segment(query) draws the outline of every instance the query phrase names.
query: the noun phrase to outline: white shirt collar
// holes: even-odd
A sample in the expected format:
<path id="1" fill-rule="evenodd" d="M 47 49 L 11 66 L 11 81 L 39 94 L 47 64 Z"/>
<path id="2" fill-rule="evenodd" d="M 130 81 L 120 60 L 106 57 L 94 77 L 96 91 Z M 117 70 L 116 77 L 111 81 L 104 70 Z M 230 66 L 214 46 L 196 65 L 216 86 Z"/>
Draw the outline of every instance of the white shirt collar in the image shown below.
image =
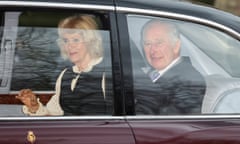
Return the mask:
<path id="1" fill-rule="evenodd" d="M 89 64 L 87 68 L 81 71 L 80 71 L 76 65 L 73 66 L 73 72 L 78 73 L 84 72 L 88 72 L 92 70 L 93 67 L 101 62 L 103 58 L 101 56 L 100 58 L 92 60 L 90 64 Z"/>
<path id="2" fill-rule="evenodd" d="M 170 63 L 167 67 L 162 70 L 158 71 L 160 75 L 152 82 L 155 82 L 168 70 L 172 67 L 174 66 L 172 65 L 175 65 L 180 59 L 180 57 L 177 58 Z"/>
<path id="3" fill-rule="evenodd" d="M 177 58 L 170 63 L 167 67 L 162 70 L 159 71 L 160 75 L 161 75 L 167 71 L 169 69 L 180 60 L 180 57 Z"/>

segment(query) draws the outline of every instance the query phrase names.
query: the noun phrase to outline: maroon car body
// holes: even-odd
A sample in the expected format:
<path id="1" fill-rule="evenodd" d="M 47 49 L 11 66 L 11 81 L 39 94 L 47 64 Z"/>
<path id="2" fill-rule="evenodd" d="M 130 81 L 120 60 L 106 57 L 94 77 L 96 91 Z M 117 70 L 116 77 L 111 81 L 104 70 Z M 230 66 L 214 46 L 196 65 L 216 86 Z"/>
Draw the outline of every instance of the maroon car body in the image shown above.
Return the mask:
<path id="1" fill-rule="evenodd" d="M 46 0 L 6 1 L 0 0 L 1 33 L 0 70 L 0 144 L 21 144 L 26 143 L 41 144 L 113 144 L 240 144 L 240 109 L 233 104 L 238 103 L 240 75 L 238 66 L 240 41 L 240 18 L 236 16 L 211 8 L 184 2 L 171 1 L 141 0 L 68 0 Z M 106 75 L 110 77 L 111 83 L 107 91 L 110 98 L 110 107 L 106 116 L 29 116 L 22 113 L 22 103 L 15 98 L 20 89 L 27 88 L 33 89 L 43 104 L 47 103 L 53 94 L 55 81 L 63 65 L 69 65 L 59 57 L 59 51 L 55 42 L 56 38 L 56 24 L 61 18 L 76 13 L 94 15 L 101 25 L 100 32 L 104 38 L 106 62 Z M 153 18 L 160 18 L 175 22 L 181 30 L 183 43 L 186 48 L 193 48 L 184 50 L 183 54 L 189 54 L 198 69 L 206 78 L 207 82 L 213 82 L 218 84 L 213 91 L 210 86 L 200 115 L 135 115 L 135 109 L 134 86 L 135 66 L 139 64 L 135 54 L 140 52 L 133 51 L 133 47 L 138 47 L 140 28 L 146 21 Z M 212 99 L 208 99 L 210 95 Z M 225 103 L 225 95 L 227 103 Z"/>
<path id="2" fill-rule="evenodd" d="M 96 143 L 103 144 L 110 144 L 114 143 L 119 144 L 134 144 L 135 142 L 134 138 L 130 129 L 127 123 L 120 119 L 114 119 L 110 120 L 100 119 L 96 118 L 96 119 L 87 118 L 79 119 L 72 118 L 68 120 L 61 120 L 58 118 L 54 118 L 51 120 L 44 121 L 46 120 L 40 118 L 39 120 L 28 120 L 24 121 L 20 120 L 9 120 L 5 122 L 1 122 L 1 128 L 0 143 L 30 143 L 27 137 L 29 136 L 29 133 L 31 130 L 36 138 L 33 143 L 43 143 L 64 144 L 68 143 L 77 144 Z"/>

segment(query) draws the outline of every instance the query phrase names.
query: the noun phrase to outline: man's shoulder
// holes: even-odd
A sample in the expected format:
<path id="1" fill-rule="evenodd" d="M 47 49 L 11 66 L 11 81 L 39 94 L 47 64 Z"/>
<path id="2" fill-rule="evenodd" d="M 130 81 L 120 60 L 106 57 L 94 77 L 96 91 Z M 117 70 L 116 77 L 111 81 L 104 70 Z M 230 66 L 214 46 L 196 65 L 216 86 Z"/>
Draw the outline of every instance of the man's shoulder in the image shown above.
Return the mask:
<path id="1" fill-rule="evenodd" d="M 199 80 L 197 81 L 201 80 L 204 81 L 204 78 L 202 74 L 193 66 L 189 57 L 181 57 L 181 58 L 177 64 L 170 69 L 169 74 L 176 75 L 178 75 L 179 78 L 187 80 Z"/>

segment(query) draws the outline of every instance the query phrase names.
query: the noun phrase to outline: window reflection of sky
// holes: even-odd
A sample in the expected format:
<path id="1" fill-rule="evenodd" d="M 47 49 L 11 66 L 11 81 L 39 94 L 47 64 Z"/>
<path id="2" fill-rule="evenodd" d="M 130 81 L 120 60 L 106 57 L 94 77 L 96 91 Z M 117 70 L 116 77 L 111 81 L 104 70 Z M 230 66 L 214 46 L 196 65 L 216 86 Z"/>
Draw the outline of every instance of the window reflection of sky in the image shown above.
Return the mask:
<path id="1" fill-rule="evenodd" d="M 165 20 L 173 22 L 178 26 L 181 32 L 182 36 L 181 35 L 182 43 L 182 51 L 185 51 L 185 54 L 188 54 L 195 66 L 199 71 L 205 75 L 218 74 L 224 75 L 228 77 L 231 75 L 233 77 L 240 77 L 240 69 L 237 62 L 239 62 L 240 58 L 239 54 L 240 52 L 239 48 L 240 42 L 228 35 L 224 33 L 219 30 L 198 24 L 188 22 L 178 21 L 173 21 L 169 19 L 163 19 Z M 146 17 L 135 15 L 128 15 L 128 24 L 129 28 L 130 38 L 134 43 L 138 49 L 142 55 L 141 36 L 141 31 L 142 27 L 146 22 L 155 17 Z"/>
<path id="2" fill-rule="evenodd" d="M 11 90 L 17 90 L 25 88 L 30 88 L 34 90 L 54 90 L 56 80 L 60 72 L 67 66 L 71 65 L 70 62 L 65 60 L 61 57 L 59 48 L 56 41 L 58 37 L 57 28 L 35 27 L 18 27 L 18 33 L 15 51 L 15 55 L 13 68 L 13 72 L 11 86 Z M 103 36 L 103 43 L 107 50 L 105 56 L 108 56 L 108 60 L 110 56 L 109 48 L 110 50 L 110 44 L 109 33 L 105 31 L 100 31 Z M 106 64 L 110 66 L 110 63 Z"/>

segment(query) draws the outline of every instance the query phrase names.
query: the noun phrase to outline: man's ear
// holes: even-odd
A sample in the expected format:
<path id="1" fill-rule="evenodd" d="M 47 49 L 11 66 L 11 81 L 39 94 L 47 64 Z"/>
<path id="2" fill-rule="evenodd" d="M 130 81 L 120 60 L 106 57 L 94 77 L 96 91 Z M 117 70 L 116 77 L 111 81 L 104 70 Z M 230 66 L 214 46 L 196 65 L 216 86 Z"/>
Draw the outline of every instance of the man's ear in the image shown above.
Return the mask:
<path id="1" fill-rule="evenodd" d="M 180 54 L 181 41 L 179 40 L 175 43 L 174 48 L 174 53 L 178 55 Z"/>

